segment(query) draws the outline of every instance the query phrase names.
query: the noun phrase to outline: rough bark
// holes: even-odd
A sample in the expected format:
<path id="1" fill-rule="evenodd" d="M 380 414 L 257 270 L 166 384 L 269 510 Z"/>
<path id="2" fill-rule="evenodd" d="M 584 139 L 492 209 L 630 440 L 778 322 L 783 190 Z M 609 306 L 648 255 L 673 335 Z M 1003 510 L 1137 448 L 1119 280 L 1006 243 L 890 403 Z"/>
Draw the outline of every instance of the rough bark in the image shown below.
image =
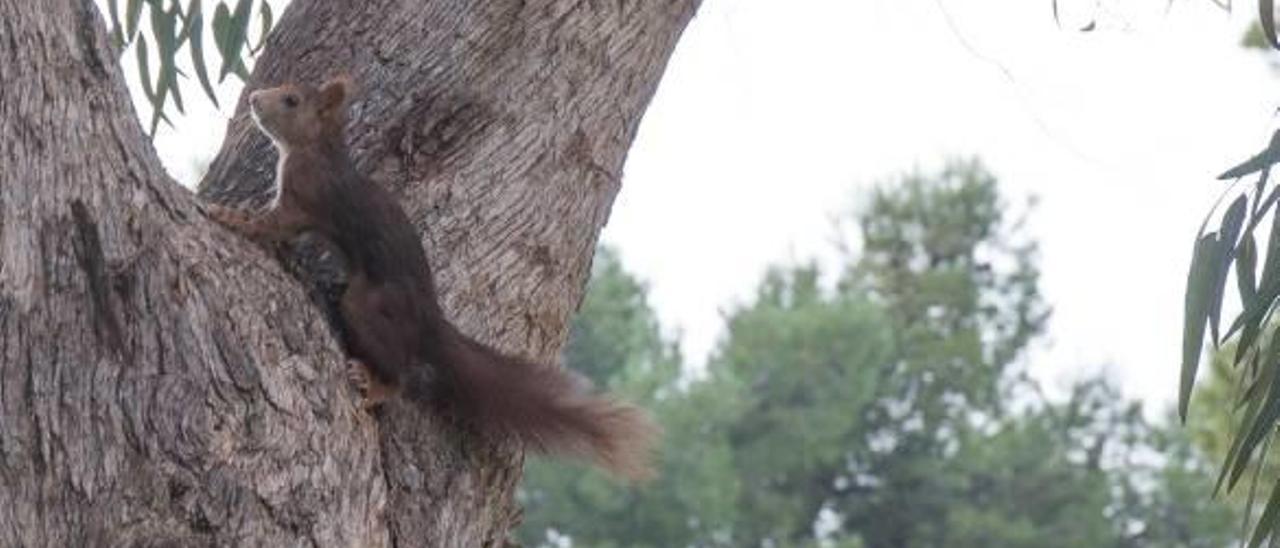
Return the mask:
<path id="1" fill-rule="evenodd" d="M 398 403 L 373 416 L 357 410 L 343 374 L 341 348 L 301 285 L 274 260 L 205 219 L 192 196 L 165 176 L 139 125 L 106 42 L 101 17 L 89 1 L 49 0 L 36 9 L 26 0 L 0 0 L 0 258 L 0 545 L 500 546 L 519 514 L 512 499 L 521 461 L 513 447 L 489 444 L 417 409 Z M 397 190 L 423 235 L 447 309 L 464 332 L 539 360 L 554 360 L 566 335 L 567 320 L 579 301 L 593 246 L 618 187 L 624 155 L 676 39 L 694 11 L 697 0 L 297 2 L 285 12 L 253 74 L 251 86 L 348 72 L 362 87 L 348 130 L 360 168 Z M 201 193 L 221 201 L 253 200 L 268 184 L 274 153 L 248 125 L 242 103 Z M 305 280 L 317 275 L 305 267 L 294 273 Z"/>

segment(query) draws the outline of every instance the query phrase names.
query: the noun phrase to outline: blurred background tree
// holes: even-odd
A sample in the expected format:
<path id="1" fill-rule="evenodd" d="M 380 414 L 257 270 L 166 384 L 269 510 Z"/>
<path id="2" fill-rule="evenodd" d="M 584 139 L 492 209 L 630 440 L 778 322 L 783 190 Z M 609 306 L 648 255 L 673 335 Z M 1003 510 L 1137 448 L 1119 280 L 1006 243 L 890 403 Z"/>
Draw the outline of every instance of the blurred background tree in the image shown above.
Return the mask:
<path id="1" fill-rule="evenodd" d="M 860 229 L 840 236 L 848 253 L 843 267 L 831 274 L 812 264 L 776 266 L 765 272 L 753 300 L 727 312 L 724 337 L 703 371 L 689 371 L 646 300 L 647 288 L 624 269 L 616 252 L 604 247 L 597 254 L 592 281 L 573 330 L 566 365 L 653 408 L 667 431 L 660 478 L 652 485 L 630 490 L 580 468 L 539 461 L 529 463 L 523 495 L 527 517 L 521 535 L 526 545 L 607 547 L 736 546 L 894 547 L 1225 546 L 1237 536 L 1232 508 L 1208 500 L 1214 478 L 1204 447 L 1163 419 L 1154 424 L 1103 379 L 1085 379 L 1070 387 L 1066 398 L 1051 400 L 1025 375 L 1027 349 L 1044 331 L 1050 309 L 1040 293 L 1036 243 L 1021 230 L 1026 208 L 1011 208 L 1002 200 L 996 178 L 977 160 L 957 160 L 935 173 L 912 172 L 879 185 L 845 221 Z"/>

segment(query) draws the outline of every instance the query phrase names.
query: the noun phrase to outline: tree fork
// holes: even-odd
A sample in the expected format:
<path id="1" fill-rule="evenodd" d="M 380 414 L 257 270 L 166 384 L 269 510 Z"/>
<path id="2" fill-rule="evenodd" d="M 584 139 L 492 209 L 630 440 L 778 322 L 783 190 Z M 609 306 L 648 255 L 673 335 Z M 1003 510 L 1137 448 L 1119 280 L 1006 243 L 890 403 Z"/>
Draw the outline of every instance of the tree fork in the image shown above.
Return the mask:
<path id="1" fill-rule="evenodd" d="M 512 497 L 519 473 L 520 456 L 508 446 L 489 446 L 418 410 L 392 404 L 376 418 L 354 409 L 355 394 L 345 383 L 341 349 L 300 285 L 266 255 L 205 219 L 194 198 L 165 175 L 137 120 L 96 8 L 88 1 L 50 0 L 37 11 L 25 0 L 0 0 L 0 216 L 0 545 L 351 545 L 464 546 L 501 545 L 519 516 Z M 423 234 L 448 313 L 464 330 L 502 348 L 546 361 L 555 359 L 582 291 L 594 243 L 615 195 L 625 154 L 676 40 L 696 8 L 696 0 L 329 2 L 297 0 L 287 8 L 255 68 L 249 88 L 346 72 L 360 84 L 348 136 L 360 168 L 396 189 Z M 250 202 L 261 197 L 272 175 L 273 153 L 246 121 L 243 98 L 201 192 L 209 200 Z"/>

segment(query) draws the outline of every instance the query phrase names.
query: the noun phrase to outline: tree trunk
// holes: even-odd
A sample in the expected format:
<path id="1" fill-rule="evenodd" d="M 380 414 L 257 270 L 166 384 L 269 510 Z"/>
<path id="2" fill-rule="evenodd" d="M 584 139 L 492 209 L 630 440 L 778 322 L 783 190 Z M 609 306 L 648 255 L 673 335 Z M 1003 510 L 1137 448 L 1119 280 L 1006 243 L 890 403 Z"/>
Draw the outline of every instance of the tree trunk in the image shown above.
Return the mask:
<path id="1" fill-rule="evenodd" d="M 203 217 L 193 196 L 166 176 L 137 121 L 97 11 L 88 0 L 0 1 L 0 278 L 0 546 L 212 545 L 317 546 L 502 546 L 520 514 L 512 499 L 522 459 L 508 444 L 490 444 L 408 404 L 396 403 L 373 415 L 356 409 L 337 340 L 299 282 L 274 260 Z M 507 350 L 548 362 L 557 356 L 584 284 L 593 247 L 617 190 L 623 159 L 674 43 L 698 0 L 452 0 L 329 2 L 297 0 L 285 11 L 254 72 L 250 87 L 346 72 L 360 85 L 347 135 L 360 168 L 399 192 L 431 256 L 446 311 L 464 331 Z M 246 121 L 243 97 L 222 149 L 200 191 L 211 200 L 252 202 L 268 186 L 275 154 Z M 323 259 L 294 270 L 301 279 L 334 284 Z"/>

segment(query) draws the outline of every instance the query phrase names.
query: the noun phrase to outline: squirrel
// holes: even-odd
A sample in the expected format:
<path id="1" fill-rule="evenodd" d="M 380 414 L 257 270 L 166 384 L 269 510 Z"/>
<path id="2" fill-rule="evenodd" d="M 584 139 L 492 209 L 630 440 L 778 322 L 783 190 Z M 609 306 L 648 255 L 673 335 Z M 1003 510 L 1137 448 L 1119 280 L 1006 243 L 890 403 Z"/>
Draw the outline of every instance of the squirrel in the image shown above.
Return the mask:
<path id="1" fill-rule="evenodd" d="M 282 244 L 301 232 L 311 231 L 332 242 L 346 258 L 349 280 L 340 300 L 340 314 L 348 333 L 349 374 L 362 393 L 361 404 L 367 411 L 403 393 L 435 405 L 451 404 L 483 432 L 513 434 L 527 449 L 587 459 L 619 478 L 636 483 L 653 477 L 649 459 L 660 430 L 642 409 L 592 392 L 584 379 L 561 368 L 505 354 L 462 333 L 446 318 L 438 301 L 430 266 L 416 231 L 398 201 L 382 185 L 358 172 L 348 152 L 343 135 L 353 83 L 342 75 L 318 86 L 291 84 L 250 92 L 248 100 L 253 120 L 279 152 L 273 199 L 265 212 L 255 213 L 207 203 L 206 210 L 214 220 L 262 245 Z M 412 368 L 432 366 L 430 382 L 413 382 Z"/>

